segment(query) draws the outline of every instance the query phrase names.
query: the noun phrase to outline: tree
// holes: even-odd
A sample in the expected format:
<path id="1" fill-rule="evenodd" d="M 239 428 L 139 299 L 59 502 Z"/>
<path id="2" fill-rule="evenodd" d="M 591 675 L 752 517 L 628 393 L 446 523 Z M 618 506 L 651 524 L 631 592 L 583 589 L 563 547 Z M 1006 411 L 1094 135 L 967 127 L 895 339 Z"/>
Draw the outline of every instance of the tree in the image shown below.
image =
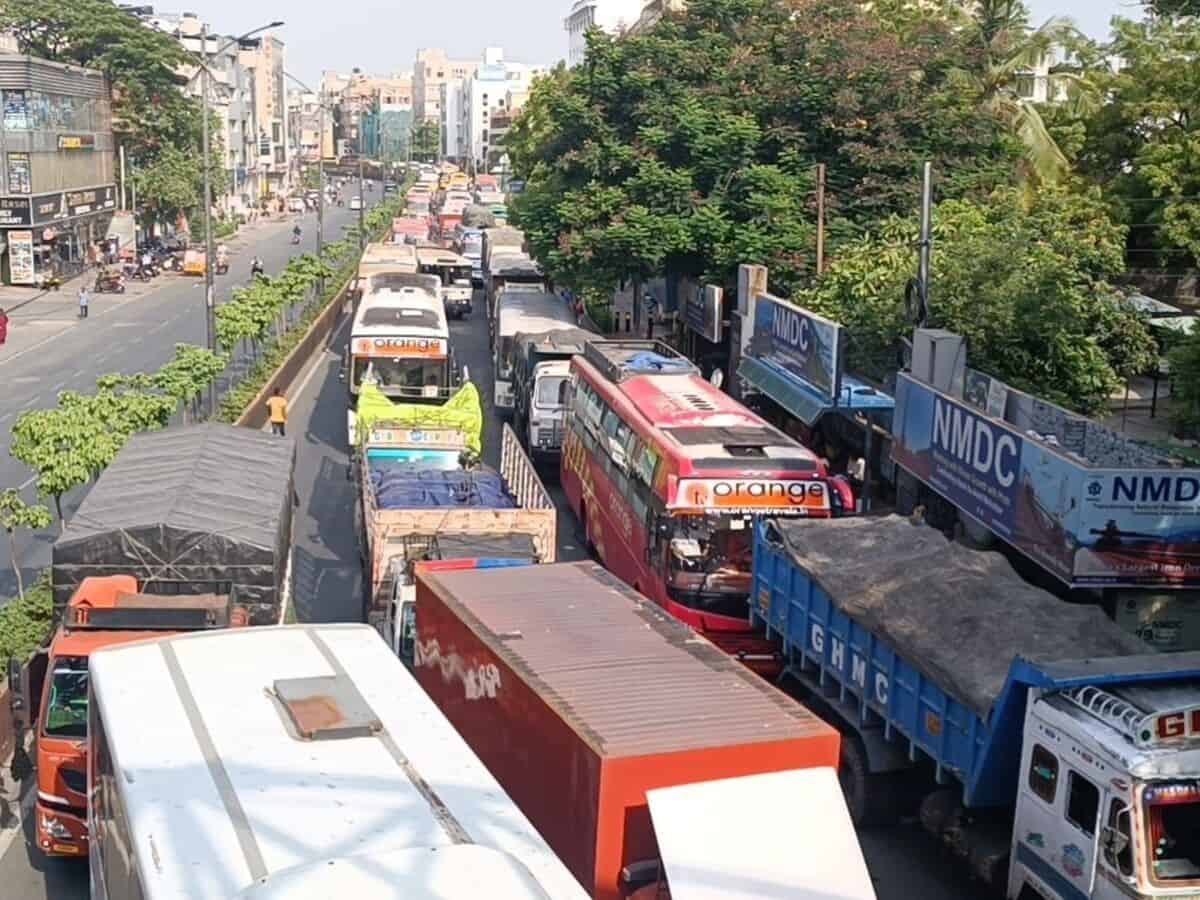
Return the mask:
<path id="1" fill-rule="evenodd" d="M 441 148 L 440 123 L 434 119 L 427 119 L 413 126 L 411 134 L 412 145 L 411 150 L 411 158 L 432 162 L 440 156 Z"/>
<path id="2" fill-rule="evenodd" d="M 1144 4 L 1152 11 L 1161 16 L 1189 16 L 1196 17 L 1200 16 L 1200 0 L 1144 0 Z"/>
<path id="3" fill-rule="evenodd" d="M 589 34 L 587 60 L 575 69 L 560 68 L 535 83 L 530 99 L 505 139 L 514 172 L 527 186 L 514 205 L 514 217 L 552 278 L 583 291 L 608 292 L 627 279 L 688 275 L 731 284 L 739 261 L 770 264 L 775 283 L 787 289 L 812 277 L 814 164 L 825 162 L 831 177 L 829 239 L 835 245 L 878 217 L 917 206 L 921 162 L 938 158 L 953 175 L 942 186 L 950 197 L 987 189 L 1010 179 L 1017 150 L 1001 123 L 951 81 L 951 73 L 964 63 L 959 40 L 944 18 L 908 16 L 900 24 L 885 20 L 856 0 L 695 0 L 680 14 L 669 14 L 648 33 L 614 40 L 596 31 Z"/>
<path id="4" fill-rule="evenodd" d="M 10 559 L 17 582 L 19 599 L 24 600 L 24 586 L 16 551 L 15 532 L 19 529 L 39 530 L 48 527 L 51 521 L 49 512 L 44 506 L 26 503 L 16 489 L 10 488 L 0 491 L 0 526 L 7 532 L 10 548 Z"/>
<path id="5" fill-rule="evenodd" d="M 133 179 L 139 196 L 145 198 L 144 207 L 148 226 L 157 223 L 173 225 L 179 214 L 189 215 L 200 207 L 203 187 L 203 168 L 201 156 L 194 152 L 186 152 L 169 145 L 154 159 L 145 166 L 134 171 Z"/>
<path id="6" fill-rule="evenodd" d="M 1022 190 L 1007 187 L 981 203 L 968 200 L 944 201 L 935 208 L 929 326 L 953 330 L 967 338 L 971 365 L 1027 391 L 1085 413 L 1100 411 L 1122 378 L 1145 371 L 1156 357 L 1153 342 L 1140 318 L 1117 299 L 1107 279 L 1123 270 L 1123 229 L 1110 220 L 1097 191 L 1080 195 L 1043 187 L 1031 206 Z M 903 307 L 904 286 L 915 270 L 916 219 L 893 217 L 878 230 L 843 249 L 828 274 L 811 289 L 795 294 L 796 302 L 846 324 L 851 338 L 850 368 L 879 376 L 895 370 L 895 346 L 913 327 Z"/>

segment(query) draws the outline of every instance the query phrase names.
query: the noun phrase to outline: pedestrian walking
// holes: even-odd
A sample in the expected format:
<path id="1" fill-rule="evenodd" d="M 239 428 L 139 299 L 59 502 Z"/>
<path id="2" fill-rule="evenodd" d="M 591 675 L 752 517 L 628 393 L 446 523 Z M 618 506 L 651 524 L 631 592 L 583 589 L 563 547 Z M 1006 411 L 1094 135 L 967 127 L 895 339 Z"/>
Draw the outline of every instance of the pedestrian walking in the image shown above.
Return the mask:
<path id="1" fill-rule="evenodd" d="M 279 387 L 275 387 L 271 396 L 266 403 L 269 413 L 269 418 L 273 434 L 280 436 L 286 436 L 286 425 L 288 413 L 288 405 Z"/>
<path id="2" fill-rule="evenodd" d="M 86 286 L 81 286 L 79 292 L 79 318 L 86 319 L 88 314 L 90 299 Z"/>
<path id="3" fill-rule="evenodd" d="M 6 312 L 3 308 L 0 308 L 0 346 L 3 346 L 6 342 L 9 322 L 9 318 Z"/>

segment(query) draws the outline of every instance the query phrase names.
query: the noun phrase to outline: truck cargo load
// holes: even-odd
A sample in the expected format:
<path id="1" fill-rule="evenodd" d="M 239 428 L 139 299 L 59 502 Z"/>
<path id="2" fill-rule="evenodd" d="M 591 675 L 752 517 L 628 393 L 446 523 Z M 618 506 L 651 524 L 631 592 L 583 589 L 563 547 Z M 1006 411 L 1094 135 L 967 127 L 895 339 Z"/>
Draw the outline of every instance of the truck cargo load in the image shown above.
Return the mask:
<path id="1" fill-rule="evenodd" d="M 279 622 L 286 605 L 294 503 L 293 474 L 295 441 L 244 428 L 210 424 L 174 428 L 133 436 L 99 478 L 53 545 L 51 569 L 55 605 L 62 609 L 86 577 L 118 573 L 133 576 L 147 593 L 180 594 L 218 592 L 231 594 L 237 604 L 248 608 L 253 624 Z"/>
<path id="2" fill-rule="evenodd" d="M 90 856 L 93 897 L 114 900 L 226 900 L 230 898 L 376 898 L 380 900 L 444 897 L 508 900 L 585 900 L 586 894 L 523 813 L 415 681 L 370 629 L 357 623 L 249 629 L 174 638 L 104 650 L 93 657 L 92 696 L 95 750 L 87 778 L 94 834 Z"/>
<path id="3" fill-rule="evenodd" d="M 594 563 L 575 563 L 485 570 L 445 570 L 440 563 L 418 566 L 415 664 L 419 682 L 585 888 L 598 900 L 614 900 L 621 895 L 621 868 L 658 857 L 646 792 L 679 784 L 836 764 L 839 738 L 834 730 Z M 711 861 L 714 871 L 723 871 L 719 857 Z"/>
<path id="4" fill-rule="evenodd" d="M 1200 834 L 1200 653 L 1146 654 L 1144 645 L 1090 605 L 1070 605 L 1022 580 L 1003 557 L 949 542 L 936 530 L 897 516 L 814 522 L 768 519 L 756 525 L 752 618 L 782 640 L 787 673 L 827 719 L 843 730 L 842 780 L 850 809 L 860 823 L 883 822 L 905 813 L 916 774 L 929 789 L 918 806 L 921 823 L 1009 898 L 1035 896 L 1053 900 L 1117 897 L 1110 884 L 1127 885 L 1132 895 L 1151 896 L 1200 884 L 1200 848 L 1183 834 Z M 1178 798 L 1178 805 L 1164 812 L 1165 797 Z M 1147 833 L 1135 822 L 1157 821 Z"/>

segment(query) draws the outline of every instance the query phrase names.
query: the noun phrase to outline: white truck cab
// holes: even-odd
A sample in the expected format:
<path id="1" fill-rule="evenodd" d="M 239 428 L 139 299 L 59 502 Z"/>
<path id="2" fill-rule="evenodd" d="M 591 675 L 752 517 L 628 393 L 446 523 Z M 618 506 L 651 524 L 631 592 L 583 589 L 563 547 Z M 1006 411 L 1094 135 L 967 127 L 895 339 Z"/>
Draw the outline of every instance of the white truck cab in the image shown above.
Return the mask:
<path id="1" fill-rule="evenodd" d="M 1054 900 L 1200 896 L 1200 682 L 1131 682 L 1100 687 L 1091 685 L 1045 694 L 1031 693 L 1026 718 L 1007 898 Z"/>
<path id="2" fill-rule="evenodd" d="M 538 363 L 534 368 L 528 424 L 527 444 L 531 453 L 537 456 L 561 452 L 565 409 L 565 394 L 569 377 L 570 361 L 565 358 Z"/>

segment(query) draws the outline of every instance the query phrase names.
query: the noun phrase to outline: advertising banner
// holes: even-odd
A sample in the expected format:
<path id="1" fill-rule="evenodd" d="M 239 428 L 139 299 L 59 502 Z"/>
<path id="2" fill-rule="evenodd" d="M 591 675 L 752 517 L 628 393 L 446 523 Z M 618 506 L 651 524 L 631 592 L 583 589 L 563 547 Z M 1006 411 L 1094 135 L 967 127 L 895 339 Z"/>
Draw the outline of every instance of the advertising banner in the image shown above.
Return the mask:
<path id="1" fill-rule="evenodd" d="M 1022 435 L 1016 428 L 902 374 L 898 375 L 892 456 L 896 463 L 1065 582 L 1075 586 L 1200 585 L 1200 470 L 1165 468 L 1095 469 L 1065 455 L 1063 447 Z"/>
<path id="2" fill-rule="evenodd" d="M 10 281 L 14 284 L 32 285 L 36 283 L 36 277 L 34 257 L 34 243 L 33 232 L 28 230 L 8 232 L 7 236 L 10 270 Z"/>
<path id="3" fill-rule="evenodd" d="M 388 338 L 358 338 L 354 340 L 353 352 L 355 356 L 370 357 L 419 357 L 433 359 L 445 359 L 448 353 L 447 341 L 438 338 L 400 337 Z"/>
<path id="4" fill-rule="evenodd" d="M 840 325 L 807 310 L 794 306 L 767 294 L 758 294 L 755 304 L 753 333 L 747 355 L 773 364 L 791 373 L 823 393 L 832 401 L 840 375 Z"/>
<path id="5" fill-rule="evenodd" d="M 768 511 L 802 514 L 828 511 L 830 507 L 828 493 L 823 482 L 810 480 L 784 480 L 716 478 L 712 479 L 680 479 L 675 494 L 675 502 L 668 504 L 671 509 L 707 510 L 734 513 L 760 513 Z"/>
<path id="6" fill-rule="evenodd" d="M 32 224 L 37 225 L 47 224 L 66 217 L 66 210 L 63 193 L 59 192 L 51 194 L 40 195 L 32 198 Z"/>
<path id="7" fill-rule="evenodd" d="M 715 343 L 720 342 L 722 335 L 722 309 L 723 289 L 714 285 L 703 285 L 689 291 L 685 297 L 684 317 L 688 327 L 709 341 Z"/>
<path id="8" fill-rule="evenodd" d="M 28 227 L 31 223 L 30 202 L 27 198 L 3 197 L 0 201 L 0 226 L 9 227 Z"/>

